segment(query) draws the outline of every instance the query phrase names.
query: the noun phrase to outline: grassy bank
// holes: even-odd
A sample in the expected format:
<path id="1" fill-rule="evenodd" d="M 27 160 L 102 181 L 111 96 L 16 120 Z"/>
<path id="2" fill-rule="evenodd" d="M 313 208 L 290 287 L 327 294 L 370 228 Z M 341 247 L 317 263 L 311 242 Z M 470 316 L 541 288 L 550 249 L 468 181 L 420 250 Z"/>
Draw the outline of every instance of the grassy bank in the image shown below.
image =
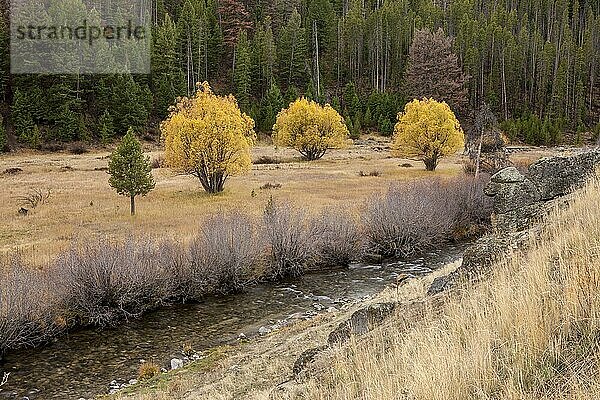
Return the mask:
<path id="1" fill-rule="evenodd" d="M 596 181 L 581 192 L 568 210 L 560 212 L 549 220 L 539 240 L 524 254 L 515 254 L 499 265 L 491 279 L 466 291 L 458 298 L 448 303 L 441 318 L 431 316 L 407 329 L 393 321 L 364 338 L 336 351 L 325 369 L 304 386 L 302 398 L 321 399 L 476 399 L 596 399 L 600 390 L 600 224 L 600 184 Z"/>
<path id="2" fill-rule="evenodd" d="M 36 346 L 73 327 L 94 325 L 105 326 L 124 319 L 137 317 L 147 311 L 172 302 L 200 300 L 208 294 L 239 291 L 259 280 L 271 280 L 300 275 L 306 271 L 337 267 L 369 257 L 405 257 L 439 246 L 449 240 L 458 240 L 480 233 L 475 227 L 485 224 L 489 216 L 489 202 L 484 198 L 482 181 L 466 177 L 445 180 L 429 179 L 393 186 L 382 194 L 375 194 L 353 212 L 347 209 L 331 209 L 312 213 L 288 202 L 268 200 L 261 217 L 239 212 L 221 212 L 205 217 L 190 240 L 176 240 L 165 238 L 131 237 L 121 242 L 107 240 L 74 242 L 71 247 L 42 268 L 35 268 L 17 255 L 0 265 L 0 272 L 4 278 L 0 282 L 0 352 L 27 346 Z"/>

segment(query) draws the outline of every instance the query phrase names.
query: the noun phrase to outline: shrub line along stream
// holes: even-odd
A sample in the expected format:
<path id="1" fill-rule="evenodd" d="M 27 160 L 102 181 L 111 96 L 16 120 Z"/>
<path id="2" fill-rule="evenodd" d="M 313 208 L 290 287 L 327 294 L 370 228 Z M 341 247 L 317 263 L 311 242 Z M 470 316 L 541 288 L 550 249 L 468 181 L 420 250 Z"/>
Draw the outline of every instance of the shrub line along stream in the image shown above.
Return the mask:
<path id="1" fill-rule="evenodd" d="M 90 326 L 109 326 L 123 320 L 130 320 L 167 304 L 199 301 L 212 294 L 224 294 L 242 291 L 261 281 L 277 281 L 285 278 L 299 276 L 308 271 L 323 270 L 365 260 L 409 257 L 441 246 L 445 243 L 478 236 L 489 222 L 490 204 L 483 193 L 483 179 L 464 178 L 422 180 L 391 186 L 387 192 L 372 196 L 362 207 L 356 218 L 346 210 L 329 208 L 314 216 L 288 203 L 270 200 L 261 219 L 254 219 L 236 212 L 211 215 L 201 224 L 197 234 L 187 243 L 149 238 L 131 238 L 119 244 L 106 240 L 93 243 L 75 243 L 43 269 L 32 268 L 16 257 L 4 262 L 1 268 L 5 277 L 0 283 L 0 354 L 17 349 L 40 346 L 66 332 Z"/>

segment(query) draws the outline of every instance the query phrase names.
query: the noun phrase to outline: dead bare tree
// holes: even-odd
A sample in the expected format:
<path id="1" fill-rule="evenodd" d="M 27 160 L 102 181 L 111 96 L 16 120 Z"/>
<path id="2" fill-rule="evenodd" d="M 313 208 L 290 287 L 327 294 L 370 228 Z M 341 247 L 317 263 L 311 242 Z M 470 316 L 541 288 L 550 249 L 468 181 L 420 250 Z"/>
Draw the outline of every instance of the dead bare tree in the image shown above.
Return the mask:
<path id="1" fill-rule="evenodd" d="M 19 202 L 19 206 L 28 206 L 31 208 L 35 208 L 40 205 L 44 204 L 50 199 L 51 195 L 51 190 L 49 189 L 44 190 L 38 188 L 28 191 L 25 195 L 17 197 L 17 199 Z"/>

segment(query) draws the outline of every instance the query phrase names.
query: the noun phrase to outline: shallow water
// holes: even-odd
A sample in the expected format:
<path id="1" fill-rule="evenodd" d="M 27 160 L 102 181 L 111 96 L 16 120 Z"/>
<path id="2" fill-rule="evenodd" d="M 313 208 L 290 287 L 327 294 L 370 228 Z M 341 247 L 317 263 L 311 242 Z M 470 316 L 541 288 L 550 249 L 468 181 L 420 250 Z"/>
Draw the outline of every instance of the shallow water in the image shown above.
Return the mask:
<path id="1" fill-rule="evenodd" d="M 202 303 L 167 307 L 145 315 L 141 319 L 128 322 L 111 329 L 87 329 L 61 337 L 54 343 L 43 348 L 16 352 L 6 355 L 0 370 L 11 373 L 8 382 L 0 392 L 0 399 L 18 399 L 43 400 L 88 398 L 107 392 L 111 381 L 125 382 L 136 377 L 141 360 L 152 361 L 167 368 L 171 358 L 182 358 L 182 347 L 184 343 L 198 351 L 236 340 L 242 332 L 249 337 L 257 334 L 260 327 L 271 327 L 296 317 L 310 316 L 317 312 L 325 312 L 328 307 L 339 307 L 375 294 L 394 281 L 398 273 L 407 271 L 417 275 L 423 275 L 459 258 L 464 247 L 457 246 L 426 254 L 421 258 L 403 262 L 394 262 L 377 265 L 356 264 L 347 269 L 309 275 L 279 283 L 259 285 L 242 294 L 210 298 Z"/>

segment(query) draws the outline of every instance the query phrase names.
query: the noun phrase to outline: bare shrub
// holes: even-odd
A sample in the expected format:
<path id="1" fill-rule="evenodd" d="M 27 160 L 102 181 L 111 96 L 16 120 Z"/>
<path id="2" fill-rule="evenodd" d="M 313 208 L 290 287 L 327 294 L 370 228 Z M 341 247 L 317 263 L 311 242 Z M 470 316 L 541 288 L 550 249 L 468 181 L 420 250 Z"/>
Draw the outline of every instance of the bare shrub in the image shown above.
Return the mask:
<path id="1" fill-rule="evenodd" d="M 261 190 L 279 189 L 283 186 L 281 185 L 283 184 L 277 183 L 274 184 L 269 182 L 261 186 L 260 187 Z"/>
<path id="2" fill-rule="evenodd" d="M 241 290 L 254 279 L 253 269 L 262 252 L 262 247 L 259 243 L 258 236 L 252 220 L 248 217 L 238 213 L 228 214 L 220 213 L 208 218 L 202 225 L 200 230 L 190 246 L 190 273 L 193 286 L 201 292 L 202 285 L 208 285 L 211 291 L 228 292 Z"/>
<path id="3" fill-rule="evenodd" d="M 490 223 L 493 203 L 491 198 L 484 194 L 484 189 L 489 179 L 488 175 L 482 174 L 477 178 L 466 176 L 450 180 L 448 183 L 449 190 L 446 192 L 449 197 L 448 201 L 455 205 L 457 211 L 453 231 L 456 239 L 462 239 L 479 235 Z"/>
<path id="4" fill-rule="evenodd" d="M 406 257 L 425 250 L 452 238 L 457 225 L 461 226 L 483 222 L 489 215 L 489 203 L 485 202 L 482 184 L 470 178 L 462 178 L 444 182 L 440 180 L 417 181 L 391 187 L 385 194 L 371 198 L 366 207 L 363 222 L 367 243 L 367 251 L 386 257 Z"/>
<path id="5" fill-rule="evenodd" d="M 256 160 L 252 163 L 256 165 L 271 164 L 278 164 L 282 163 L 282 160 L 277 157 L 276 157 L 264 155 L 256 159 Z"/>
<path id="6" fill-rule="evenodd" d="M 51 197 L 51 193 L 50 189 L 41 189 L 37 188 L 29 191 L 24 195 L 17 197 L 17 202 L 18 200 L 20 206 L 28 206 L 31 208 L 36 208 L 37 206 L 45 204 Z"/>
<path id="7" fill-rule="evenodd" d="M 23 172 L 23 169 L 18 167 L 12 167 L 4 170 L 3 174 L 8 175 L 14 175 Z"/>
<path id="8" fill-rule="evenodd" d="M 361 177 L 379 177 L 381 174 L 381 172 L 377 170 L 373 170 L 369 172 L 366 172 L 361 170 L 358 174 Z"/>
<path id="9" fill-rule="evenodd" d="M 69 150 L 72 154 L 79 155 L 87 153 L 89 150 L 87 144 L 83 142 L 76 142 L 72 143 L 69 149 Z"/>
<path id="10" fill-rule="evenodd" d="M 151 160 L 151 165 L 153 169 L 158 169 L 163 167 L 164 164 L 165 166 L 165 159 L 163 154 L 161 154 Z"/>
<path id="11" fill-rule="evenodd" d="M 476 172 L 476 168 L 477 170 L 475 163 L 471 160 L 469 159 L 462 162 L 462 169 L 465 174 L 474 176 Z"/>
<path id="12" fill-rule="evenodd" d="M 357 222 L 353 217 L 346 212 L 332 208 L 327 208 L 321 212 L 318 216 L 313 219 L 313 226 L 312 230 L 316 238 L 316 263 L 319 267 L 346 266 L 359 258 L 362 251 L 362 243 Z"/>
<path id="13" fill-rule="evenodd" d="M 48 277 L 45 273 L 28 267 L 22 264 L 17 260 L 12 260 L 10 264 L 0 267 L 0 273 L 3 277 L 0 281 L 0 354 L 6 350 L 39 345 L 56 334 L 63 327 L 55 323 L 59 316 L 56 312 L 58 295 L 52 286 Z"/>
<path id="14" fill-rule="evenodd" d="M 65 296 L 65 304 L 79 323 L 104 326 L 120 319 L 136 317 L 148 310 L 156 307 L 172 296 L 174 283 L 172 283 L 171 276 L 163 267 L 164 261 L 162 255 L 157 251 L 160 247 L 150 240 L 135 241 L 129 238 L 122 244 L 115 244 L 104 242 L 82 245 L 72 248 L 57 260 L 55 274 L 59 278 L 58 285 L 62 285 Z"/>
<path id="15" fill-rule="evenodd" d="M 269 279 L 276 279 L 289 276 L 298 276 L 302 274 L 306 267 L 313 263 L 315 235 L 311 228 L 307 226 L 305 214 L 288 203 L 278 204 L 271 198 L 265 208 L 263 220 L 264 224 L 264 236 L 268 242 L 268 269 L 266 274 Z"/>

